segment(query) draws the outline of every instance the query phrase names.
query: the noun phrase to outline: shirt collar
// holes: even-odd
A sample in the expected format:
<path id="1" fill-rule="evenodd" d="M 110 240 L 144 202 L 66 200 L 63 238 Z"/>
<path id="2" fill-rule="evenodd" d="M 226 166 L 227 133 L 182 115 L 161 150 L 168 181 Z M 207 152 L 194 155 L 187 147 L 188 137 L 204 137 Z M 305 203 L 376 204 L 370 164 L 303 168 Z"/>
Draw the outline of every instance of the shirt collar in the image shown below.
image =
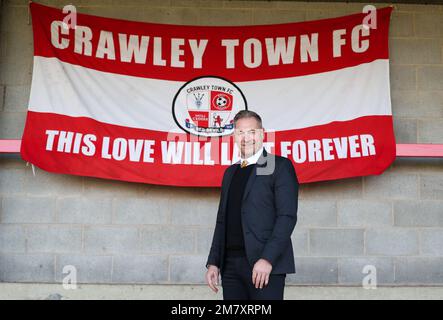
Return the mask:
<path id="1" fill-rule="evenodd" d="M 242 158 L 241 156 L 241 161 L 242 163 L 245 159 L 247 162 L 247 165 L 256 164 L 258 161 L 263 152 L 264 147 L 262 146 L 255 154 L 246 159 Z"/>

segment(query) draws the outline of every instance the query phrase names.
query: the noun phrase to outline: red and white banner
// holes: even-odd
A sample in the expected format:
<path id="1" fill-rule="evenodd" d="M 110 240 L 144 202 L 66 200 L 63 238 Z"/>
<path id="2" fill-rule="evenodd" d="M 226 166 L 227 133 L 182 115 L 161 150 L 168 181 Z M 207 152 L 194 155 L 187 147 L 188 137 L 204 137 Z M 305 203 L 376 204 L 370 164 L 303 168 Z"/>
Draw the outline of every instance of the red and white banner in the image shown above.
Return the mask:
<path id="1" fill-rule="evenodd" d="M 376 20 L 366 25 L 364 13 L 323 20 L 271 25 L 223 27 L 167 25 L 126 21 L 79 14 L 73 27 L 61 10 L 31 3 L 34 38 L 34 62 L 31 95 L 21 150 L 22 158 L 47 171 L 147 183 L 183 186 L 219 186 L 225 168 L 238 160 L 238 151 L 232 139 L 234 114 L 243 109 L 254 110 L 262 116 L 266 134 L 266 150 L 292 159 L 301 183 L 383 173 L 396 157 L 389 84 L 388 35 L 391 7 L 376 10 Z"/>

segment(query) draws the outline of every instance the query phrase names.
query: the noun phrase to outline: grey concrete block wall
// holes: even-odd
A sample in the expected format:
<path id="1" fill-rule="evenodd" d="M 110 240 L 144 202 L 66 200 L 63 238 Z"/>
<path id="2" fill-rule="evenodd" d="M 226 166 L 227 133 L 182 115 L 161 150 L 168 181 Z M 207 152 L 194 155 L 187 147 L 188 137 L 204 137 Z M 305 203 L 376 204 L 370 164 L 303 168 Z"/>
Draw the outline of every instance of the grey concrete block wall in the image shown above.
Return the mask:
<path id="1" fill-rule="evenodd" d="M 74 266 L 76 271 L 77 280 L 81 283 L 87 283 L 91 282 L 98 283 L 112 283 L 112 273 L 113 257 L 104 255 L 100 256 L 68 254 L 57 254 L 55 262 L 55 281 L 60 283 L 68 275 L 70 266 Z"/>
<path id="2" fill-rule="evenodd" d="M 84 252 L 90 254 L 136 254 L 140 252 L 140 233 L 137 227 L 129 226 L 84 226 Z"/>
<path id="3" fill-rule="evenodd" d="M 204 282 L 204 265 L 211 242 L 219 196 L 218 188 L 175 188 L 53 174 L 36 169 L 36 174 L 16 155 L 0 155 L 0 282 L 62 282 L 64 266 L 75 265 L 79 283 L 198 284 Z M 443 159 L 398 159 L 383 175 L 307 184 L 300 188 L 299 221 L 293 236 L 297 273 L 287 277 L 287 284 L 342 285 L 362 285 L 364 266 L 375 266 L 379 285 L 443 285 Z M 390 73 L 392 102 L 397 143 L 443 143 L 443 6 L 397 4 L 392 17 L 390 36 Z M 124 19 L 164 23 L 208 25 L 233 25 L 278 23 L 326 18 L 359 12 L 363 3 L 313 3 L 289 1 L 145 0 L 118 1 L 96 0 L 72 0 L 79 12 Z M 1 2 L 0 31 L 0 139 L 20 139 L 23 130 L 32 76 L 32 31 L 28 21 L 27 0 L 5 0 Z M 62 0 L 41 0 L 46 4 L 60 7 L 66 3 Z"/>
<path id="4" fill-rule="evenodd" d="M 384 285 L 392 285 L 395 283 L 394 270 L 394 263 L 393 258 L 389 257 L 354 257 L 350 258 L 340 258 L 338 261 L 338 268 L 339 272 L 338 279 L 338 283 L 349 285 L 362 285 L 362 280 L 369 272 L 364 269 L 368 266 L 373 266 L 376 273 L 377 284 Z"/>
<path id="5" fill-rule="evenodd" d="M 82 229 L 78 226 L 57 226 L 59 225 L 43 226 L 40 225 L 34 226 L 27 227 L 27 251 L 31 253 L 78 253 L 82 251 Z"/>
<path id="6" fill-rule="evenodd" d="M 416 230 L 384 228 L 372 229 L 366 231 L 366 252 L 368 255 L 381 256 L 392 256 L 415 255 L 419 255 L 419 244 L 418 231 Z"/>
<path id="7" fill-rule="evenodd" d="M 168 255 L 144 255 L 122 254 L 113 256 L 112 275 L 112 283 L 148 283 L 152 284 L 161 283 L 168 283 L 170 278 L 169 273 L 170 264 Z"/>
<path id="8" fill-rule="evenodd" d="M 364 254 L 364 229 L 343 229 L 339 228 L 331 229 L 324 229 L 320 228 L 310 230 L 310 236 L 309 240 L 310 246 L 310 254 L 316 256 L 356 256 Z"/>

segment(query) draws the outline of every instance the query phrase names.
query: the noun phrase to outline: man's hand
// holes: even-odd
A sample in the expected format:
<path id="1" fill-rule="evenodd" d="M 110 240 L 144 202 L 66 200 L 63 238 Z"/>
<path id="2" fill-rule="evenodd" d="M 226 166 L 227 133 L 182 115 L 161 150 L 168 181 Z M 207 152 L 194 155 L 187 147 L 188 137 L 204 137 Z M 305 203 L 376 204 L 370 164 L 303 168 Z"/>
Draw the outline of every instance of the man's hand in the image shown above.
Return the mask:
<path id="1" fill-rule="evenodd" d="M 209 287 L 216 293 L 218 292 L 218 288 L 216 286 L 218 285 L 219 275 L 219 268 L 213 265 L 209 265 L 208 270 L 206 274 L 206 281 Z"/>
<path id="2" fill-rule="evenodd" d="M 268 285 L 269 280 L 269 276 L 272 270 L 272 265 L 267 260 L 263 259 L 259 259 L 255 264 L 253 268 L 252 277 L 252 282 L 255 286 L 258 290 L 258 288 L 262 289 L 264 286 Z"/>

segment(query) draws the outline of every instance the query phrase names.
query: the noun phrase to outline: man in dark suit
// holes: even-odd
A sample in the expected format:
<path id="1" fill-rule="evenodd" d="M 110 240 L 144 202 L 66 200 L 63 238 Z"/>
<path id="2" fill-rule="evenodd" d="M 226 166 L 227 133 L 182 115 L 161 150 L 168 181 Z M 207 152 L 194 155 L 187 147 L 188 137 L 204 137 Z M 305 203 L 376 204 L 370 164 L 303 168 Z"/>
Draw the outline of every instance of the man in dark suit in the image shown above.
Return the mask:
<path id="1" fill-rule="evenodd" d="M 298 180 L 292 163 L 289 159 L 268 153 L 263 147 L 264 131 L 260 116 L 252 111 L 242 110 L 234 117 L 234 139 L 240 151 L 241 160 L 227 169 L 223 178 L 220 201 L 212 244 L 207 262 L 206 281 L 210 288 L 216 293 L 220 273 L 222 278 L 223 296 L 225 300 L 246 299 L 283 299 L 286 274 L 295 272 L 295 268 L 292 243 L 290 238 L 297 221 L 298 193 Z"/>

